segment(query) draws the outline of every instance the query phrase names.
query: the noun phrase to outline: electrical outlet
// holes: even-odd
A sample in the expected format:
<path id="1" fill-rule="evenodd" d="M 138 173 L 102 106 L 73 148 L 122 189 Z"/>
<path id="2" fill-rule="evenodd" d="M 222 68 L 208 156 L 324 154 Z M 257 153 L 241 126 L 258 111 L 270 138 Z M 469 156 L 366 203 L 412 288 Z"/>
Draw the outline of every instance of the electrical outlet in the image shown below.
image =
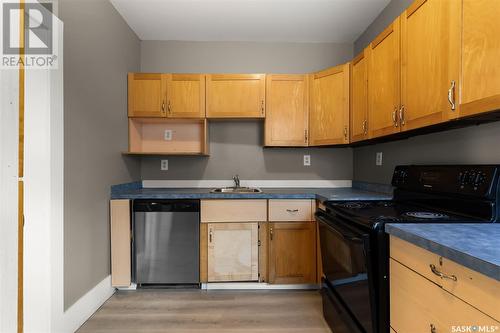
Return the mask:
<path id="1" fill-rule="evenodd" d="M 310 155 L 304 155 L 303 158 L 303 165 L 306 166 L 310 166 L 311 164 L 311 159 Z"/>
<path id="2" fill-rule="evenodd" d="M 172 130 L 168 130 L 168 129 L 164 131 L 164 140 L 166 141 L 170 141 L 172 140 L 172 136 L 173 136 Z"/>
<path id="3" fill-rule="evenodd" d="M 168 160 L 161 160 L 161 170 L 163 171 L 167 171 L 168 169 Z"/>
<path id="4" fill-rule="evenodd" d="M 377 152 L 376 155 L 376 166 L 382 166 L 383 162 L 383 153 L 381 152 Z"/>

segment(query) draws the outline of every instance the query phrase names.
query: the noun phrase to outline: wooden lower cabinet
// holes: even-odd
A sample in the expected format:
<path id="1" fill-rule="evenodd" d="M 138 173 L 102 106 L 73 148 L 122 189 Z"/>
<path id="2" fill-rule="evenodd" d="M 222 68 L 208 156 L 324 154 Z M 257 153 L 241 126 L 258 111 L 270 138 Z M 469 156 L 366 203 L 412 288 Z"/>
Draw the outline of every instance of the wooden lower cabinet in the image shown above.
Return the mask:
<path id="1" fill-rule="evenodd" d="M 209 223 L 206 237 L 208 237 L 207 266 L 207 282 L 214 282 L 258 281 L 258 223 L 253 222 L 251 223 Z"/>
<path id="2" fill-rule="evenodd" d="M 291 284 L 316 283 L 316 224 L 313 222 L 277 222 L 273 223 L 269 223 L 269 282 L 277 284 Z"/>
<path id="3" fill-rule="evenodd" d="M 393 259 L 390 259 L 390 302 L 391 326 L 397 333 L 430 332 L 463 332 L 453 327 L 469 327 L 476 326 L 485 327 L 498 326 L 500 323 L 447 291 Z"/>

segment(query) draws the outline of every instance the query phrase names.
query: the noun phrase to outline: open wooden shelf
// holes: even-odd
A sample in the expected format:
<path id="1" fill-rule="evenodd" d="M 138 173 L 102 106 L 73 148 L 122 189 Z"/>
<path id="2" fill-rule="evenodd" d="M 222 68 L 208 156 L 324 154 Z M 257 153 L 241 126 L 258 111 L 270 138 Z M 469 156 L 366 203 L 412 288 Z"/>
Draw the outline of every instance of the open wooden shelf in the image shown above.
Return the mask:
<path id="1" fill-rule="evenodd" d="M 207 156 L 209 151 L 207 123 L 206 119 L 180 119 L 158 118 L 129 118 L 129 151 L 122 154 L 131 155 L 178 155 Z M 165 130 L 172 130 L 172 136 L 171 140 L 165 140 Z"/>

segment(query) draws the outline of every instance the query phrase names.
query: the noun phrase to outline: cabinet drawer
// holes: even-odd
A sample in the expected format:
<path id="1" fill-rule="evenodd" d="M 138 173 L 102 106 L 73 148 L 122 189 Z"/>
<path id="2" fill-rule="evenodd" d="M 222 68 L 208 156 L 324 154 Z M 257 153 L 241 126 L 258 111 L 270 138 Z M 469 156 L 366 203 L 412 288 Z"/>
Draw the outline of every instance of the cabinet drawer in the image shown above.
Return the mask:
<path id="1" fill-rule="evenodd" d="M 201 222 L 256 222 L 267 221 L 267 200 L 257 200 L 244 199 L 240 200 L 201 200 Z"/>
<path id="2" fill-rule="evenodd" d="M 437 284 L 449 292 L 467 302 L 483 312 L 500 321 L 500 307 L 497 306 L 500 299 L 500 282 L 465 267 L 450 260 L 395 237 L 391 237 L 391 257 Z M 431 270 L 430 264 L 435 265 L 436 273 L 440 272 L 452 278 L 441 278 Z"/>
<path id="3" fill-rule="evenodd" d="M 453 331 L 453 326 L 498 326 L 500 323 L 489 317 L 463 301 L 411 270 L 391 258 L 390 263 L 390 288 L 391 326 L 397 333 L 429 332 L 433 331 L 438 332 L 449 332 Z M 436 329 L 431 330 L 432 326 Z"/>
<path id="4" fill-rule="evenodd" d="M 274 200 L 269 200 L 269 221 L 313 221 L 313 200 L 282 200 L 276 199 Z"/>

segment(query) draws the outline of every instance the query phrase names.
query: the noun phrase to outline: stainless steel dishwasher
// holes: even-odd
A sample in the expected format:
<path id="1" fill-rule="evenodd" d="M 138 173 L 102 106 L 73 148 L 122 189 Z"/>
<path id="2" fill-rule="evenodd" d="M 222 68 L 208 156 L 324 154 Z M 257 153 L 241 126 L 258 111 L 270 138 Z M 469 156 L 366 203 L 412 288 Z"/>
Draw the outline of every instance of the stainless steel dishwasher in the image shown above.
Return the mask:
<path id="1" fill-rule="evenodd" d="M 158 285 L 190 285 L 199 284 L 199 240 L 200 204 L 198 200 L 134 200 L 134 253 L 135 279 L 138 286 L 142 287 Z"/>

